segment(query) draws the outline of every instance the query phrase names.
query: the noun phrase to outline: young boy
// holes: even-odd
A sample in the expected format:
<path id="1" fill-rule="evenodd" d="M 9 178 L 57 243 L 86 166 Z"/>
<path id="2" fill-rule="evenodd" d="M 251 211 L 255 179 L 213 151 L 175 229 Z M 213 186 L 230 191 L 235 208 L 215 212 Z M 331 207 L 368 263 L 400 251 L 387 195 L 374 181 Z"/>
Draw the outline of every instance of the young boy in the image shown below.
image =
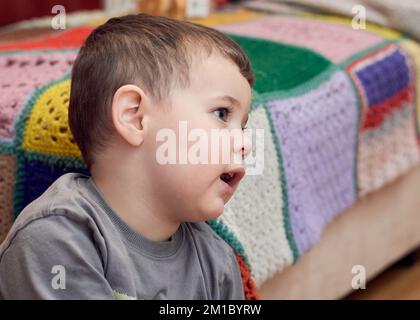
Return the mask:
<path id="1" fill-rule="evenodd" d="M 249 61 L 239 46 L 226 36 L 214 29 L 161 17 L 138 14 L 112 19 L 92 32 L 81 49 L 73 67 L 69 119 L 70 127 L 92 177 L 74 173 L 65 174 L 53 183 L 45 193 L 25 208 L 15 222 L 7 238 L 0 247 L 0 299 L 244 299 L 242 281 L 233 251 L 204 221 L 217 218 L 244 175 L 243 160 L 239 163 L 184 161 L 193 141 L 181 142 L 182 129 L 209 136 L 213 130 L 227 132 L 244 129 L 250 105 L 253 76 Z M 163 154 L 177 150 L 176 163 L 161 164 L 162 136 L 171 131 L 176 137 L 177 148 L 167 148 Z M 245 139 L 239 144 L 230 144 L 228 153 L 243 159 L 251 147 Z"/>

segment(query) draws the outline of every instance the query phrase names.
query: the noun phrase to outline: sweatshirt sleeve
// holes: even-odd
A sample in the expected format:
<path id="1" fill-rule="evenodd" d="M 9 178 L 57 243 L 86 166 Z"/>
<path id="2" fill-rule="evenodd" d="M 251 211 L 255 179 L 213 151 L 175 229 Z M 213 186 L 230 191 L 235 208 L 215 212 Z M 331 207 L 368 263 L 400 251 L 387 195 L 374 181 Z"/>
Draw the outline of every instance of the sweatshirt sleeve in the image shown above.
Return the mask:
<path id="1" fill-rule="evenodd" d="M 63 214 L 51 214 L 45 217 L 34 220 L 15 232 L 14 236 L 1 253 L 0 258 L 0 298 L 5 299 L 114 299 L 113 292 L 105 277 L 104 260 L 95 244 L 94 234 L 85 221 L 78 221 L 70 218 Z"/>

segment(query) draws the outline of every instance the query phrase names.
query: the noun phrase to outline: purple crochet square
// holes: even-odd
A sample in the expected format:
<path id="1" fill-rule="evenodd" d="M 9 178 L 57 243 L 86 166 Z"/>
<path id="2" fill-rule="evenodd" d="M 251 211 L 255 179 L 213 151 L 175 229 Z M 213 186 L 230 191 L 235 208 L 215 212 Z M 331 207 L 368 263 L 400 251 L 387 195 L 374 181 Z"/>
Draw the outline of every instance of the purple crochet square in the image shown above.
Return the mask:
<path id="1" fill-rule="evenodd" d="M 356 140 L 358 123 L 357 101 L 349 79 L 343 72 L 336 72 L 325 82 L 319 86 L 300 96 L 272 101 L 268 103 L 276 133 L 279 141 L 287 185 L 288 207 L 293 232 L 300 254 L 306 252 L 319 240 L 321 233 L 328 222 L 339 213 L 353 204 L 356 200 L 355 161 Z"/>
<path id="2" fill-rule="evenodd" d="M 376 58 L 368 64 L 359 69 L 355 73 L 362 86 L 367 99 L 368 106 L 372 106 L 383 102 L 387 99 L 395 95 L 399 91 L 406 87 L 410 81 L 409 77 L 410 73 L 407 63 L 406 57 L 399 48 L 395 47 L 392 51 L 385 54 L 381 52 L 378 55 L 379 60 Z"/>
<path id="3" fill-rule="evenodd" d="M 14 126 L 18 116 L 24 107 L 30 96 L 39 88 L 55 80 L 62 78 L 70 69 L 76 56 L 77 52 L 42 52 L 11 54 L 0 54 L 0 68 L 2 71 L 0 74 L 0 92 L 2 93 L 0 97 L 0 140 L 9 141 L 13 138 L 15 131 Z"/>

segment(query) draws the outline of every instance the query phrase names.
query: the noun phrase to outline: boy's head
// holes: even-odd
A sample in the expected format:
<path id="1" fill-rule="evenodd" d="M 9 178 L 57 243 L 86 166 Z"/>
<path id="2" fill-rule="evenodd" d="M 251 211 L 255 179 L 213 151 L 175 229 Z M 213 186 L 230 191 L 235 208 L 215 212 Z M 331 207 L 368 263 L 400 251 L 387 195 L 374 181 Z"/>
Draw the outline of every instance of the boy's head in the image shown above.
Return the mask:
<path id="1" fill-rule="evenodd" d="M 188 133 L 198 129 L 210 135 L 211 129 L 242 129 L 247 119 L 251 97 L 251 90 L 254 80 L 250 63 L 243 51 L 233 40 L 215 29 L 162 17 L 139 14 L 112 19 L 92 32 L 83 45 L 73 67 L 69 113 L 69 124 L 74 137 L 91 172 L 98 163 L 108 162 L 110 166 L 122 164 L 133 173 L 132 178 L 153 183 L 150 195 L 158 193 L 160 197 L 173 207 L 182 202 L 191 203 L 179 209 L 187 215 L 184 220 L 204 220 L 220 214 L 224 204 L 230 198 L 240 179 L 241 172 L 229 184 L 233 186 L 230 191 L 219 176 L 237 167 L 228 164 L 200 165 L 183 164 L 178 153 L 176 165 L 161 165 L 157 160 L 162 129 L 172 130 L 176 136 L 176 151 L 182 152 L 179 142 L 181 132 L 180 121 L 185 121 Z M 245 148 L 242 144 L 236 151 L 232 146 L 232 153 L 243 153 Z M 201 212 L 201 217 L 190 218 L 188 212 Z M 182 182 L 188 183 L 191 187 L 182 186 Z M 121 159 L 116 163 L 111 163 L 113 159 Z M 187 149 L 192 145 L 189 139 Z M 211 150 L 209 145 L 209 163 Z"/>

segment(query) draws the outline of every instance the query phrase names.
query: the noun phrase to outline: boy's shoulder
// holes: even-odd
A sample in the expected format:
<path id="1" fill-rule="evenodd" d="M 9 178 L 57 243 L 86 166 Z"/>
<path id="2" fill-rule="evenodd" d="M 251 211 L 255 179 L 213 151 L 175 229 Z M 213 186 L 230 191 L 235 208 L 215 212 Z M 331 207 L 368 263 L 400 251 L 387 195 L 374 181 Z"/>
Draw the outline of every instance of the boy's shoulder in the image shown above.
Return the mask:
<path id="1" fill-rule="evenodd" d="M 64 234 L 68 235 L 70 229 L 84 229 L 85 233 L 94 234 L 101 234 L 98 223 L 102 225 L 103 219 L 99 213 L 101 206 L 96 202 L 98 201 L 92 193 L 89 176 L 77 173 L 67 173 L 58 178 L 42 195 L 30 203 L 24 208 L 15 221 L 6 239 L 0 245 L 0 255 L 11 243 L 18 235 L 30 241 L 30 238 L 40 240 L 44 234 L 45 242 L 58 240 L 55 238 L 61 238 Z M 226 257 L 234 255 L 232 247 L 214 231 L 212 227 L 206 222 L 184 222 L 185 236 L 190 237 L 199 250 L 209 256 L 225 259 Z"/>
<path id="2" fill-rule="evenodd" d="M 216 232 L 207 222 L 197 222 L 193 223 L 189 222 L 190 223 L 186 223 L 188 229 L 195 239 L 195 240 L 200 247 L 205 246 L 209 251 L 225 257 L 234 255 L 233 248 L 219 235 Z"/>
<path id="3" fill-rule="evenodd" d="M 31 230 L 35 228 L 27 228 L 30 226 L 35 226 L 39 229 L 40 228 L 54 227 L 59 232 L 59 225 L 66 221 L 71 221 L 77 224 L 87 223 L 91 218 L 89 214 L 89 210 L 86 210 L 88 202 L 86 198 L 81 191 L 84 183 L 90 178 L 85 175 L 77 173 L 66 173 L 53 182 L 47 190 L 40 196 L 26 206 L 16 219 L 4 242 L 0 246 L 0 253 L 6 247 L 10 245 L 11 241 L 24 230 L 26 234 L 25 237 L 31 237 Z M 49 236 L 53 236 L 55 229 L 43 231 L 50 232 Z"/>
<path id="4" fill-rule="evenodd" d="M 75 217 L 78 215 L 83 215 L 84 210 L 78 210 L 82 204 L 86 201 L 86 197 L 83 191 L 84 186 L 90 177 L 79 173 L 66 173 L 54 181 L 41 195 L 26 206 L 19 215 L 15 222 L 16 225 L 20 225 L 35 219 L 39 219 L 45 217 L 56 214 L 65 210 Z"/>
<path id="5" fill-rule="evenodd" d="M 195 245 L 199 254 L 200 260 L 204 262 L 204 274 L 209 284 L 218 284 L 220 292 L 225 292 L 218 298 L 225 299 L 244 299 L 241 275 L 241 272 L 234 249 L 220 236 L 216 232 L 208 223 L 204 222 L 198 223 L 189 223 L 188 225 L 189 229 L 193 232 L 195 240 Z"/>

